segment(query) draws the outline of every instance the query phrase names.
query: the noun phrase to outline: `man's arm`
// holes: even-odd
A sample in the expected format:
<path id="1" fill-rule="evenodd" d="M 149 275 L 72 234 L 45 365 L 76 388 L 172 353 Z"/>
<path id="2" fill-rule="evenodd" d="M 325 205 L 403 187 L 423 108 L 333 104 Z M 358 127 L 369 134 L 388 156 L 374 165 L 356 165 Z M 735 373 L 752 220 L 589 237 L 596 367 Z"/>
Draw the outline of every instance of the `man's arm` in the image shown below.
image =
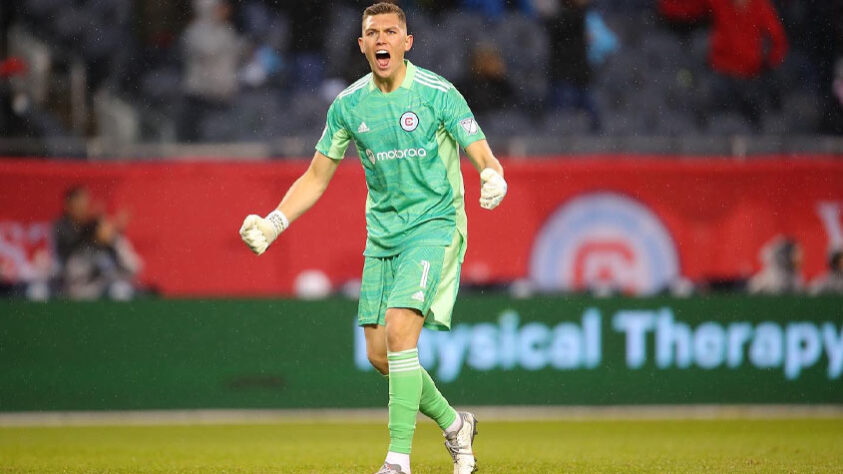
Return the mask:
<path id="1" fill-rule="evenodd" d="M 504 172 L 500 163 L 493 154 L 486 139 L 482 139 L 474 142 L 465 147 L 465 151 L 475 168 L 480 172 L 481 184 L 481 194 L 480 203 L 481 207 L 491 210 L 498 206 L 503 199 L 507 192 L 507 184 L 503 177 Z"/>
<path id="2" fill-rule="evenodd" d="M 240 230 L 241 237 L 250 249 L 258 255 L 262 254 L 273 241 L 295 220 L 303 214 L 317 202 L 327 188 L 339 164 L 339 160 L 334 160 L 317 151 L 307 171 L 292 184 L 277 208 L 264 218 L 254 214 L 247 216 Z"/>
<path id="3" fill-rule="evenodd" d="M 339 164 L 339 160 L 334 160 L 317 151 L 314 156 L 307 171 L 292 184 L 277 208 L 281 212 L 288 218 L 290 223 L 294 221 L 315 204 L 327 188 Z"/>
<path id="4" fill-rule="evenodd" d="M 479 173 L 485 169 L 488 168 L 494 169 L 502 177 L 504 173 L 502 167 L 493 154 L 486 139 L 482 139 L 476 141 L 465 147 L 465 150 L 472 163 Z"/>

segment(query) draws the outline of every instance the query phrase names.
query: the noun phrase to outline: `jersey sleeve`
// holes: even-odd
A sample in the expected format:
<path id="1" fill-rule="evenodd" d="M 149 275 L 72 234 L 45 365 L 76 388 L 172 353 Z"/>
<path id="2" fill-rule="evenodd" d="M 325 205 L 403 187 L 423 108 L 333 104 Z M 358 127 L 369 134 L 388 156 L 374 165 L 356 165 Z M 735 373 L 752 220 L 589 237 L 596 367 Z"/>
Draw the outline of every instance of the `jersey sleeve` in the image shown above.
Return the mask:
<path id="1" fill-rule="evenodd" d="M 440 112 L 443 124 L 448 133 L 456 139 L 460 146 L 464 148 L 476 141 L 486 138 L 476 121 L 474 115 L 470 109 L 466 101 L 459 91 L 452 86 L 448 90 L 443 98 Z"/>
<path id="2" fill-rule="evenodd" d="M 341 107 L 338 103 L 338 101 L 334 101 L 330 107 L 327 114 L 326 124 L 322 134 L 315 147 L 317 151 L 330 158 L 336 160 L 342 159 L 348 146 L 351 136 L 344 124 L 341 115 Z"/>

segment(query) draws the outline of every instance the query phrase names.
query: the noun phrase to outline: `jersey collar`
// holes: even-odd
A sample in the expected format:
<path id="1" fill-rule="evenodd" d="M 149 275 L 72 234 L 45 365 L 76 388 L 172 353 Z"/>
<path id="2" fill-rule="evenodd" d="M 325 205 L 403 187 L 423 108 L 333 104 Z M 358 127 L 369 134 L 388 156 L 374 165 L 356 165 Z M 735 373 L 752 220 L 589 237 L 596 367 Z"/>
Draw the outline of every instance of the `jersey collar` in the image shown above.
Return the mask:
<path id="1" fill-rule="evenodd" d="M 404 62 L 406 66 L 406 71 L 405 76 L 399 88 L 410 89 L 412 85 L 416 71 L 416 67 L 408 60 L 404 58 Z M 372 78 L 369 82 L 369 88 L 368 88 L 370 92 L 377 89 L 374 80 L 374 74 L 372 74 Z"/>
<path id="2" fill-rule="evenodd" d="M 404 61 L 407 69 L 405 76 L 400 87 L 406 89 L 410 89 L 415 75 L 416 68 L 410 61 L 405 59 Z"/>

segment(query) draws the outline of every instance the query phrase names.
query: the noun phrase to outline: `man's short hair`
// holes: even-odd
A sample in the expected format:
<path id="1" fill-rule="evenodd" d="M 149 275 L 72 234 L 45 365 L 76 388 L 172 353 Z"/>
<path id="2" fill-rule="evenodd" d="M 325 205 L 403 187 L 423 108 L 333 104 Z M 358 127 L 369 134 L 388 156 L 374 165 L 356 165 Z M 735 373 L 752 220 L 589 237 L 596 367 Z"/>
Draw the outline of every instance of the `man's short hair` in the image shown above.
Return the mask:
<path id="1" fill-rule="evenodd" d="M 396 14 L 400 22 L 406 26 L 406 16 L 404 12 L 397 4 L 388 2 L 379 2 L 366 8 L 363 13 L 362 22 L 365 22 L 367 17 L 383 14 Z"/>
<path id="2" fill-rule="evenodd" d="M 65 190 L 64 197 L 64 202 L 68 203 L 76 198 L 81 195 L 87 193 L 87 188 L 83 185 L 73 185 Z"/>

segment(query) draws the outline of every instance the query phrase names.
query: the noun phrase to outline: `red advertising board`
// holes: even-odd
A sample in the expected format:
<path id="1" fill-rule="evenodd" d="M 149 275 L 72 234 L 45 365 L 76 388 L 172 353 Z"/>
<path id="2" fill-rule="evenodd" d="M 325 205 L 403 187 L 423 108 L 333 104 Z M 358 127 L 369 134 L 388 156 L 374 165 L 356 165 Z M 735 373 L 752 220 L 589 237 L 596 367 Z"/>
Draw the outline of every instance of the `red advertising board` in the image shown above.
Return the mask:
<path id="1" fill-rule="evenodd" d="M 834 157 L 766 158 L 750 160 L 606 156 L 503 160 L 510 192 L 500 207 L 492 212 L 480 209 L 478 175 L 466 161 L 463 168 L 469 224 L 469 248 L 463 268 L 463 281 L 485 283 L 530 278 L 543 288 L 575 289 L 594 279 L 612 280 L 633 293 L 649 293 L 678 277 L 694 280 L 746 278 L 760 268 L 759 250 L 778 234 L 793 236 L 804 248 L 803 274 L 808 279 L 823 272 L 829 248 L 843 244 L 843 160 Z M 109 211 L 126 210 L 131 215 L 126 234 L 144 261 L 141 280 L 170 296 L 218 296 L 290 294 L 297 274 L 312 268 L 324 272 L 335 286 L 359 277 L 365 240 L 364 209 L 366 190 L 361 167 L 353 158 L 342 164 L 325 195 L 306 215 L 292 225 L 264 256 L 256 257 L 240 242 L 238 230 L 245 214 L 267 214 L 307 166 L 306 161 L 247 163 L 174 162 L 96 163 L 14 160 L 0 160 L 0 266 L 21 278 L 41 267 L 50 247 L 49 222 L 60 214 L 64 189 L 82 183 Z"/>

